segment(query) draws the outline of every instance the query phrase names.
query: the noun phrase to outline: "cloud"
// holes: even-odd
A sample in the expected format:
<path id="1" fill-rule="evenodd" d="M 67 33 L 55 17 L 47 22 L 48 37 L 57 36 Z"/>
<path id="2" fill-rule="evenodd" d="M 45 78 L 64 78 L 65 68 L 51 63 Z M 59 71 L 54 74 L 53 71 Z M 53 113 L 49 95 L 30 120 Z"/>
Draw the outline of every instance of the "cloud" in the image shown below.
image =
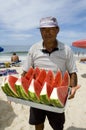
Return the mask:
<path id="1" fill-rule="evenodd" d="M 58 40 L 59 40 L 66 44 L 70 46 L 71 44 L 72 46 L 72 42 L 83 39 L 86 39 L 86 31 L 85 33 L 81 32 L 78 33 L 77 31 L 73 31 L 69 30 L 65 31 L 66 30 L 62 31 L 58 34 L 57 38 L 58 36 Z"/>
<path id="2" fill-rule="evenodd" d="M 10 28 L 14 30 L 18 29 L 19 30 L 28 30 L 26 29 L 37 27 L 39 23 L 39 19 L 44 16 L 44 17 L 50 15 L 56 15 L 54 16 L 59 17 L 59 21 L 62 23 L 67 23 L 71 22 L 71 20 L 75 19 L 75 16 L 83 9 L 85 9 L 86 5 L 84 0 L 82 1 L 77 1 L 77 6 L 75 6 L 75 2 L 67 0 L 62 1 L 58 0 L 59 1 L 55 0 L 54 1 L 50 0 L 35 0 L 37 1 L 31 0 L 8 0 L 8 2 L 5 1 L 7 0 L 1 0 L 0 9 L 0 20 L 5 24 L 7 28 Z"/>
<path id="3" fill-rule="evenodd" d="M 32 37 L 32 35 L 28 34 L 22 34 L 18 33 L 20 34 L 12 34 L 8 35 L 9 37 L 19 39 L 24 39 Z"/>
<path id="4" fill-rule="evenodd" d="M 14 39 L 14 38 L 19 39 L 24 39 L 31 38 L 32 36 L 32 32 L 31 34 L 27 32 L 27 34 L 23 32 L 37 28 L 39 25 L 40 18 L 48 16 L 54 16 L 58 19 L 58 23 L 59 25 L 62 29 L 59 35 L 59 36 L 62 40 L 65 39 L 70 41 L 76 39 L 80 38 L 84 38 L 86 35 L 86 13 L 85 15 L 86 9 L 86 1 L 84 0 L 64 0 L 53 0 L 55 1 L 49 0 L 11 0 L 5 1 L 7 0 L 0 0 L 0 27 L 2 30 L 4 29 L 3 33 L 9 37 L 9 36 Z M 34 34 L 35 37 L 38 36 Z M 11 33 L 11 31 L 13 32 L 15 33 Z M 63 38 L 63 39 L 61 38 L 62 36 Z M 34 33 L 34 29 L 33 32 Z M 1 31 L 0 33 L 1 35 Z"/>

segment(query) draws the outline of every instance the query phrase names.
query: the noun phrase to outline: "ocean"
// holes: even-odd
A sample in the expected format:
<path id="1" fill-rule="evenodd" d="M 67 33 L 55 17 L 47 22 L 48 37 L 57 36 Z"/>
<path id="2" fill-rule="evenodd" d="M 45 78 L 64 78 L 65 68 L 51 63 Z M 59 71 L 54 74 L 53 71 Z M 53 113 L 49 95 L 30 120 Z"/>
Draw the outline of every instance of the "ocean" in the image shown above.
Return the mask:
<path id="1" fill-rule="evenodd" d="M 27 53 L 30 47 L 30 45 L 25 46 L 23 45 L 20 46 L 16 45 L 18 46 L 12 45 L 7 45 L 9 46 L 5 45 L 0 46 L 4 48 L 4 51 L 2 52 L 0 52 L 0 62 L 6 61 L 10 61 L 11 56 L 13 52 L 17 52 L 15 53 L 19 56 L 20 60 L 24 61 L 26 58 Z M 71 46 L 70 46 L 75 55 L 79 56 L 80 54 L 81 56 L 84 55 L 82 56 L 86 55 L 86 49 L 78 48 Z"/>
<path id="2" fill-rule="evenodd" d="M 0 47 L 4 48 L 3 54 L 4 53 L 13 52 L 11 53 L 16 52 L 27 52 L 29 50 L 30 46 L 30 45 L 25 46 L 27 45 L 23 46 L 25 45 L 3 45 Z"/>
<path id="3" fill-rule="evenodd" d="M 8 45 L 4 45 L 0 47 L 4 48 L 4 51 L 2 52 L 0 52 L 0 62 L 9 61 L 11 60 L 11 55 L 12 57 L 13 52 L 17 52 L 16 53 L 19 57 L 21 61 L 24 61 L 26 57 L 28 51 L 30 47 L 29 45 L 27 46 L 23 46 L 25 45 L 21 46 L 17 45 L 18 46 L 12 45 L 10 45 L 6 46 Z"/>
<path id="4" fill-rule="evenodd" d="M 23 46 L 25 45 L 15 45 L 17 46 L 13 45 L 7 45 L 9 46 L 5 45 L 0 46 L 4 48 L 3 54 L 6 53 L 20 52 L 27 52 L 31 46 L 32 45 Z M 86 49 L 79 48 L 71 46 L 70 46 L 74 53 L 86 54 Z"/>

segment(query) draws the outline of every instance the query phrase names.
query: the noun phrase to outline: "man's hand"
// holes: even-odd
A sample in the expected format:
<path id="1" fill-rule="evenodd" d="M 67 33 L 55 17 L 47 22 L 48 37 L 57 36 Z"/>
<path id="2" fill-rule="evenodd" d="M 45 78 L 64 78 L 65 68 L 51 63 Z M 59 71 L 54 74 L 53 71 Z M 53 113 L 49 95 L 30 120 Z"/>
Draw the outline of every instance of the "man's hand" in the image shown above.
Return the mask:
<path id="1" fill-rule="evenodd" d="M 80 87 L 80 85 L 78 85 L 76 86 L 71 88 L 71 92 L 69 98 L 67 99 L 71 99 L 74 98 L 76 92 Z"/>
<path id="2" fill-rule="evenodd" d="M 21 75 L 22 76 L 26 76 L 24 75 L 28 72 L 24 71 L 23 72 Z"/>

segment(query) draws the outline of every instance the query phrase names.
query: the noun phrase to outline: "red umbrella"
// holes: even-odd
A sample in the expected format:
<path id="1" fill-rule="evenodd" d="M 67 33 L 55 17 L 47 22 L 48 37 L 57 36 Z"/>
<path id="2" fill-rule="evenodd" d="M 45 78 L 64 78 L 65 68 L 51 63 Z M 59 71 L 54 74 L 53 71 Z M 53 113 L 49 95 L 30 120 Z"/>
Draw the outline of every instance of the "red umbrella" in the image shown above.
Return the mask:
<path id="1" fill-rule="evenodd" d="M 74 42 L 73 41 L 72 46 L 82 48 L 86 48 L 86 40 L 79 40 Z"/>

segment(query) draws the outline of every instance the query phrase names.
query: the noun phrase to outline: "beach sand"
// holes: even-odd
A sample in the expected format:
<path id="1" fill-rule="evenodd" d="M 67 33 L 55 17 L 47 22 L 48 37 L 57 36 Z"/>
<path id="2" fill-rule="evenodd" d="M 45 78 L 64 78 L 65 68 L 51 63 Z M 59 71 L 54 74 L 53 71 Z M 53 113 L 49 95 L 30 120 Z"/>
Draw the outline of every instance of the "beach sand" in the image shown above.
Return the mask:
<path id="1" fill-rule="evenodd" d="M 68 100 L 67 104 L 66 105 L 65 111 L 66 119 L 64 127 L 64 130 L 86 130 L 86 64 L 82 63 L 79 63 L 77 60 L 76 64 L 78 69 L 77 75 L 78 73 L 78 84 L 82 85 L 81 86 L 80 89 L 78 89 L 76 94 L 74 98 L 75 99 Z M 0 86 L 0 89 L 0 130 L 35 130 L 34 127 L 35 126 L 29 125 L 28 121 L 29 119 L 29 108 L 31 107 L 21 104 L 16 104 L 15 102 L 11 102 L 11 104 L 10 105 L 7 101 L 7 97 L 3 92 L 1 88 Z M 18 73 L 14 75 L 19 76 L 22 72 L 22 67 L 11 67 L 12 69 L 16 69 Z M 45 129 L 43 130 L 52 130 L 52 129 L 49 124 L 47 119 L 46 118 L 45 125 Z M 6 76 L 1 76 L 0 79 L 0 85 L 1 86 L 3 79 Z"/>

